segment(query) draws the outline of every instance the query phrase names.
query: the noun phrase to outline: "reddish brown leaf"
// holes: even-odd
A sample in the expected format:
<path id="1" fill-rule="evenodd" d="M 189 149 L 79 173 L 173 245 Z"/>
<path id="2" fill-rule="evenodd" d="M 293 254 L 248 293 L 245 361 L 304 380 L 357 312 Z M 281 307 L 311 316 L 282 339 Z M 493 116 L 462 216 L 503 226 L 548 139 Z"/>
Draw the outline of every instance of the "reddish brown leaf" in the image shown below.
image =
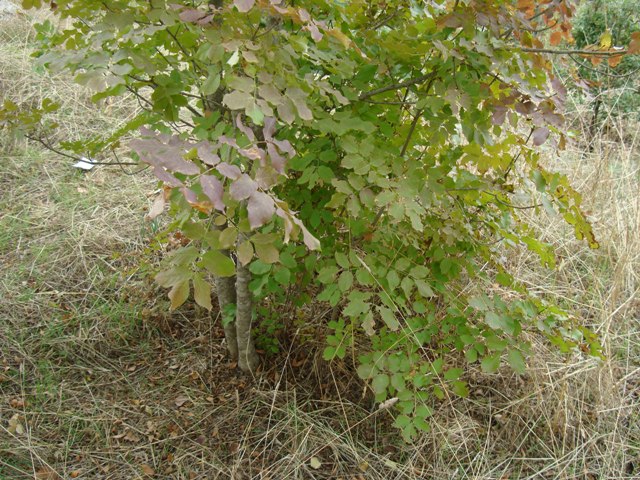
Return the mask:
<path id="1" fill-rule="evenodd" d="M 631 40 L 628 47 L 628 54 L 640 54 L 640 31 L 638 31 L 631 34 Z"/>
<path id="2" fill-rule="evenodd" d="M 608 59 L 608 63 L 611 68 L 614 68 L 619 65 L 623 58 L 623 55 L 617 55 L 615 56 L 610 56 Z"/>
<path id="3" fill-rule="evenodd" d="M 562 39 L 562 32 L 558 31 L 554 31 L 550 36 L 550 42 L 552 46 L 557 46 L 555 45 L 561 44 L 560 43 Z"/>
<path id="4" fill-rule="evenodd" d="M 150 476 L 154 476 L 155 474 L 155 470 L 150 466 L 146 464 L 142 464 L 141 467 L 141 469 L 144 475 Z"/>

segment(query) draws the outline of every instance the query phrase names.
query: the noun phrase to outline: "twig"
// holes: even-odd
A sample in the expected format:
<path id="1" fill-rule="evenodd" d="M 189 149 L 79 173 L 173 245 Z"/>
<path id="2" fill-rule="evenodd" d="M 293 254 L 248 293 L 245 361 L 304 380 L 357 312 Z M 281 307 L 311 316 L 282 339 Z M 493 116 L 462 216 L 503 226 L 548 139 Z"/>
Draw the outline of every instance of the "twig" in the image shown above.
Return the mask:
<path id="1" fill-rule="evenodd" d="M 359 100 L 365 100 L 375 95 L 389 91 L 411 86 L 420 83 L 430 80 L 435 78 L 438 72 L 433 70 L 432 72 L 398 83 L 379 88 L 362 94 L 360 95 Z"/>
<path id="2" fill-rule="evenodd" d="M 70 159 L 80 162 L 88 163 L 93 165 L 112 166 L 122 166 L 124 165 L 133 166 L 140 165 L 135 162 L 100 162 L 89 159 L 84 158 L 67 153 L 63 151 L 52 146 L 41 138 L 26 134 L 25 136 L 30 140 L 38 142 L 42 145 L 48 150 Z"/>

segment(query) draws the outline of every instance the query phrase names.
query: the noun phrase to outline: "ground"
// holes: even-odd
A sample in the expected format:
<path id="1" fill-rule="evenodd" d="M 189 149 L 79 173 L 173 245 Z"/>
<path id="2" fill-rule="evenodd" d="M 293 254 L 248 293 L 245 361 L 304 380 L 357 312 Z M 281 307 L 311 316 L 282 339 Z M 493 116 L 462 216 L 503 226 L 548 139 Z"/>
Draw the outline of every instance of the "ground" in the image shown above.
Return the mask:
<path id="1" fill-rule="evenodd" d="M 279 354 L 262 353 L 263 367 L 256 379 L 244 376 L 226 359 L 218 316 L 191 305 L 170 314 L 165 292 L 153 285 L 152 274 L 167 246 L 157 246 L 154 237 L 161 224 L 144 220 L 158 187 L 149 174 L 102 167 L 85 173 L 72 168 L 71 161 L 19 140 L 0 135 L 0 479 L 123 479 L 138 478 L 181 479 L 425 479 L 429 478 L 526 479 L 607 479 L 640 477 L 640 238 L 640 149 L 637 123 L 611 116 L 610 129 L 598 138 L 592 153 L 578 141 L 559 159 L 549 155 L 548 162 L 569 173 L 584 197 L 602 249 L 590 252 L 558 218 L 541 216 L 536 221 L 540 235 L 556 247 L 560 267 L 555 271 L 544 270 L 527 252 L 506 253 L 513 272 L 536 292 L 560 302 L 600 335 L 606 355 L 605 361 L 579 354 L 560 355 L 542 339 L 534 338 L 535 352 L 526 375 L 517 375 L 506 369 L 489 376 L 470 366 L 465 374 L 472 391 L 469 399 L 449 399 L 437 405 L 431 431 L 411 446 L 403 443 L 391 425 L 393 411 L 377 409 L 367 387 L 355 375 L 352 359 L 328 364 L 321 359 L 323 330 L 319 327 L 301 327 L 297 319 L 322 319 L 327 313 L 320 305 L 305 310 L 273 311 L 290 329 L 276 338 Z M 29 54 L 33 37 L 28 15 L 0 18 L 0 91 L 8 97 L 35 102 L 44 95 L 56 96 L 64 105 L 59 119 L 65 139 L 118 128 L 132 112 L 129 100 L 94 106 L 87 92 L 62 75 L 48 76 L 34 66 Z M 581 105 L 575 105 L 575 128 L 580 131 Z"/>

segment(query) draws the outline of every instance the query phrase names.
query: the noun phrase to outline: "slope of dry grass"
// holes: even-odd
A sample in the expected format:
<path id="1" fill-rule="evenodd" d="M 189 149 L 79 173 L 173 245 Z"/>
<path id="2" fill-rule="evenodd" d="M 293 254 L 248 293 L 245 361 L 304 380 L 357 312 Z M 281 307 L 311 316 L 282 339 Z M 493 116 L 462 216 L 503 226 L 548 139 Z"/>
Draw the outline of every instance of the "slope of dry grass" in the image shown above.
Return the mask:
<path id="1" fill-rule="evenodd" d="M 186 309 L 169 315 L 163 295 L 147 279 L 158 254 L 151 247 L 154 228 L 143 219 L 156 183 L 145 174 L 130 176 L 117 169 L 100 169 L 84 174 L 70 168 L 70 162 L 22 142 L 9 149 L 6 136 L 0 138 L 0 327 L 0 480 L 73 478 L 121 480 L 134 478 L 207 479 L 361 478 L 374 479 L 463 478 L 490 479 L 596 479 L 637 478 L 640 474 L 640 234 L 640 155 L 638 126 L 612 118 L 613 129 L 597 141 L 593 152 L 586 156 L 579 148 L 549 162 L 568 172 L 582 193 L 603 248 L 588 252 L 558 217 L 536 218 L 540 234 L 558 248 L 559 268 L 553 272 L 542 270 L 526 252 L 509 257 L 514 271 L 533 290 L 553 298 L 576 313 L 600 335 L 608 360 L 561 355 L 539 340 L 527 374 L 520 377 L 505 369 L 500 375 L 485 375 L 473 368 L 466 374 L 472 390 L 469 399 L 452 399 L 439 406 L 430 432 L 412 446 L 402 444 L 391 426 L 390 412 L 378 410 L 347 364 L 324 364 L 315 353 L 321 347 L 312 332 L 295 332 L 288 351 L 273 359 L 256 382 L 242 377 L 225 361 L 220 329 L 202 310 Z M 37 71 L 31 64 L 29 18 L 0 22 L 0 79 L 3 95 L 36 102 L 45 95 L 57 97 L 63 104 L 59 119 L 66 137 L 73 138 L 118 127 L 132 111 L 128 102 L 98 108 L 90 103 L 88 94 L 62 75 L 52 78 Z"/>

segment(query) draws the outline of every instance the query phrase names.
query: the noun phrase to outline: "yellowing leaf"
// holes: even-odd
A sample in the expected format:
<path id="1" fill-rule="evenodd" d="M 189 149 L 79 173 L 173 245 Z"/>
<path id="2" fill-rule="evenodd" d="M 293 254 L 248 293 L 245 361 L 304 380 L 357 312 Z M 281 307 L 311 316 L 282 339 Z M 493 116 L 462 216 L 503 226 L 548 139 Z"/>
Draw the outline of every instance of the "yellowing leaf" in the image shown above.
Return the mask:
<path id="1" fill-rule="evenodd" d="M 171 301 L 171 310 L 174 310 L 180 307 L 187 299 L 189 295 L 190 289 L 188 280 L 181 283 L 175 285 L 171 290 L 168 295 Z"/>
<path id="2" fill-rule="evenodd" d="M 207 282 L 199 275 L 195 275 L 193 279 L 194 293 L 194 298 L 197 304 L 205 308 L 210 311 L 212 310 L 211 295 L 211 285 Z"/>
<path id="3" fill-rule="evenodd" d="M 241 264 L 244 266 L 246 265 L 252 260 L 254 251 L 253 247 L 250 241 L 245 241 L 238 247 L 237 252 L 238 258 Z"/>
<path id="4" fill-rule="evenodd" d="M 612 35 L 610 30 L 606 29 L 604 33 L 601 36 L 599 40 L 599 44 L 600 48 L 604 49 L 608 49 L 611 48 L 612 44 Z"/>
<path id="5" fill-rule="evenodd" d="M 254 246 L 256 254 L 261 261 L 268 264 L 273 264 L 279 260 L 279 252 L 277 248 L 272 244 L 265 244 L 255 243 Z"/>

